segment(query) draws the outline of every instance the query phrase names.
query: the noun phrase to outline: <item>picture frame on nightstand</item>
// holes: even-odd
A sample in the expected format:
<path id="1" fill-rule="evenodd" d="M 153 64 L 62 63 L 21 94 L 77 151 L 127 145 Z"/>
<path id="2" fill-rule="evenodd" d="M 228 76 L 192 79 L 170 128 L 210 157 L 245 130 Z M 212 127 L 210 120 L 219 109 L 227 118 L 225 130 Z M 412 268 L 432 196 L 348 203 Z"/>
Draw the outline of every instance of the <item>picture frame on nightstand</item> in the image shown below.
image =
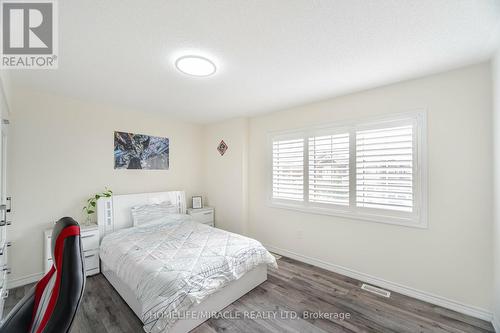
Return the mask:
<path id="1" fill-rule="evenodd" d="M 192 208 L 195 209 L 199 209 L 203 208 L 202 196 L 193 196 L 192 199 Z"/>

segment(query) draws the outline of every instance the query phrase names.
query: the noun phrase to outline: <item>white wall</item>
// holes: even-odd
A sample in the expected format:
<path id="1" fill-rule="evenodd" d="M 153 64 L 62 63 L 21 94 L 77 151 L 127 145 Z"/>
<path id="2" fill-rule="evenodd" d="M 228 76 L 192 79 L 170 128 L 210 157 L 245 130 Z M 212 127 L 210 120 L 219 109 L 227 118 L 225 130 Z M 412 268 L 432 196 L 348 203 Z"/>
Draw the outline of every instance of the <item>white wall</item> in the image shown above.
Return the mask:
<path id="1" fill-rule="evenodd" d="M 12 89 L 11 74 L 9 70 L 0 70 L 0 78 L 2 90 L 2 99 L 3 107 L 5 107 L 8 111 L 9 109 L 9 104 L 12 98 Z M 5 114 L 4 117 L 5 119 Z"/>
<path id="2" fill-rule="evenodd" d="M 291 253 L 340 266 L 468 305 L 491 311 L 493 302 L 492 241 L 492 130 L 490 65 L 486 63 L 441 74 L 397 84 L 249 119 L 249 235 L 284 253 Z M 357 119 L 421 109 L 428 110 L 429 226 L 426 230 L 305 213 L 269 207 L 266 202 L 268 183 L 266 161 L 269 148 L 266 143 L 268 132 L 330 122 Z"/>
<path id="3" fill-rule="evenodd" d="M 215 216 L 217 227 L 230 231 L 242 234 L 247 233 L 247 219 L 248 215 L 247 206 L 247 199 L 248 189 L 247 185 L 248 127 L 248 118 L 238 118 L 205 126 L 203 140 L 204 154 L 203 179 L 206 204 L 216 207 Z M 222 157 L 216 149 L 222 139 L 228 145 L 228 149 Z"/>
<path id="4" fill-rule="evenodd" d="M 493 234 L 494 250 L 494 305 L 494 324 L 497 332 L 500 332 L 500 51 L 499 49 L 493 62 L 493 68 L 492 72 L 493 76 L 493 95 L 494 101 L 493 112 L 494 154 L 494 176 L 495 180 L 494 185 L 494 230 Z"/>
<path id="5" fill-rule="evenodd" d="M 202 161 L 201 126 L 178 121 L 164 117 L 99 105 L 88 104 L 81 101 L 46 94 L 34 93 L 21 89 L 14 95 L 9 142 L 9 176 L 8 193 L 12 195 L 14 212 L 11 217 L 13 222 L 9 238 L 14 244 L 9 255 L 12 267 L 11 282 L 42 272 L 43 230 L 49 227 L 52 221 L 64 216 L 71 216 L 82 221 L 81 209 L 87 197 L 109 186 L 116 194 L 185 189 L 188 196 L 201 192 L 201 166 Z M 113 147 L 113 134 L 115 130 L 170 137 L 170 170 L 114 170 Z"/>

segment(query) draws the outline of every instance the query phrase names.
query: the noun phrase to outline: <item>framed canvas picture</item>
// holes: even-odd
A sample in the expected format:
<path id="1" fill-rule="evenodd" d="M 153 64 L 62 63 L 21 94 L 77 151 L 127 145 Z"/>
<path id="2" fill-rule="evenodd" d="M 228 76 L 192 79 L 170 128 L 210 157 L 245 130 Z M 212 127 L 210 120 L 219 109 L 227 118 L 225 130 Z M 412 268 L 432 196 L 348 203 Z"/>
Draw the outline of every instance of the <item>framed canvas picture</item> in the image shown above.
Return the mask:
<path id="1" fill-rule="evenodd" d="M 169 170 L 169 139 L 167 138 L 146 135 L 114 131 L 114 169 L 136 169 L 159 170 Z"/>
<path id="2" fill-rule="evenodd" d="M 193 196 L 192 199 L 192 208 L 195 209 L 199 209 L 203 208 L 202 200 L 202 196 Z"/>

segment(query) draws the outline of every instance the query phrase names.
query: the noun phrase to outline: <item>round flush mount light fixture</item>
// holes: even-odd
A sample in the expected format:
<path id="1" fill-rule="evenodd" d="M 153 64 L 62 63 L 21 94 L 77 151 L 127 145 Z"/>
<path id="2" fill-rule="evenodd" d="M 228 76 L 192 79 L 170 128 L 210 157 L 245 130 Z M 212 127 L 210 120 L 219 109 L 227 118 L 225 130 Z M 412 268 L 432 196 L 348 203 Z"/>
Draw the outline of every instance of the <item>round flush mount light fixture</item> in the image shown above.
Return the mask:
<path id="1" fill-rule="evenodd" d="M 179 58 L 175 61 L 175 66 L 181 73 L 193 76 L 200 77 L 206 77 L 215 74 L 216 70 L 216 65 L 210 60 L 206 58 L 201 56 L 191 55 L 187 55 Z"/>

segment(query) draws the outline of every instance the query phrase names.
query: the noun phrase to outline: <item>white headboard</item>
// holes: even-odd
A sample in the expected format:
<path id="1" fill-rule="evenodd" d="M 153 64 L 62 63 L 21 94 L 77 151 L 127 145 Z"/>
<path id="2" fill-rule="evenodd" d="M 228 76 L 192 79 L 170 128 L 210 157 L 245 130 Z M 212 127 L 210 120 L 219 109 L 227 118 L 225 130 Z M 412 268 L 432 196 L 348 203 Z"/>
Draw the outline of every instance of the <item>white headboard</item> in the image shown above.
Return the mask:
<path id="1" fill-rule="evenodd" d="M 144 193 L 121 195 L 113 195 L 112 197 L 99 199 L 97 203 L 97 220 L 101 238 L 108 234 L 121 229 L 132 227 L 133 223 L 131 212 L 131 208 L 138 205 L 151 204 L 169 201 L 178 207 L 178 213 L 186 213 L 185 191 L 170 191 L 168 192 Z"/>

